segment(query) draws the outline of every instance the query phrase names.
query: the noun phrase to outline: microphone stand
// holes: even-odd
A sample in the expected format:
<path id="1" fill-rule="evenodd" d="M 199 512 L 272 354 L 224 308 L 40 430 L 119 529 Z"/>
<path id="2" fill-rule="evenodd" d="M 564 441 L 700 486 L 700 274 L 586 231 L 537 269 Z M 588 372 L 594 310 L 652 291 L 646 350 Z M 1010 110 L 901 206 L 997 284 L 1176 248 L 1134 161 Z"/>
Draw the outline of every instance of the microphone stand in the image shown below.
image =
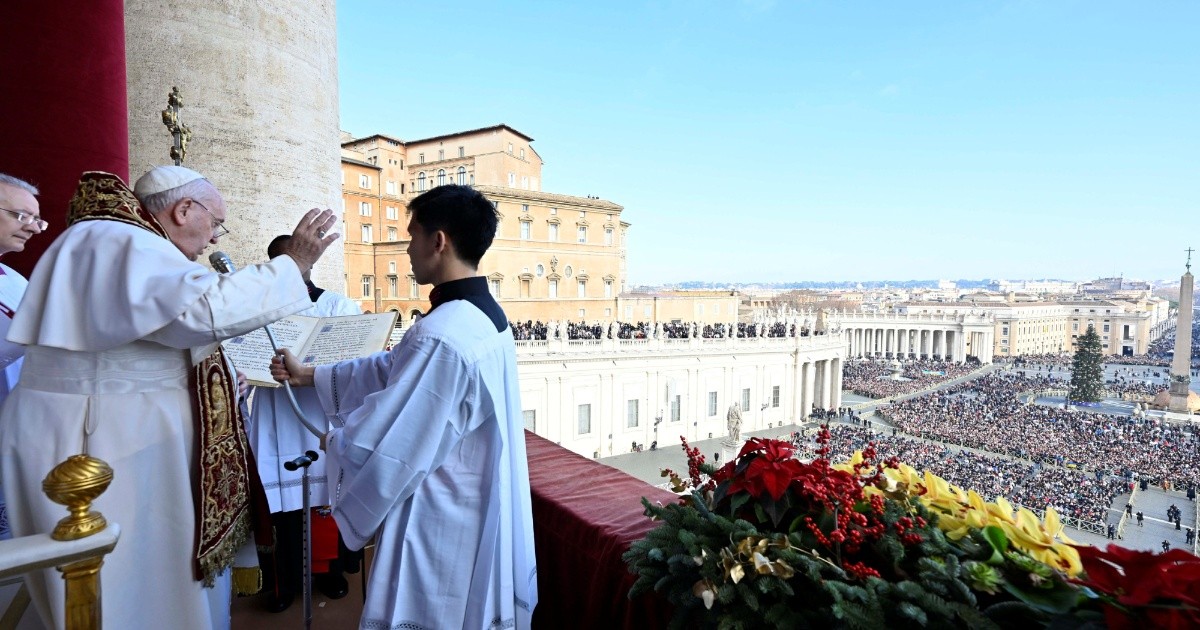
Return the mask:
<path id="1" fill-rule="evenodd" d="M 304 546 L 302 556 L 302 560 L 304 568 L 302 589 L 304 624 L 306 630 L 311 629 L 312 615 L 312 565 L 311 556 L 312 540 L 311 519 L 309 466 L 320 458 L 316 451 L 310 450 L 303 455 L 284 463 L 284 468 L 289 471 L 302 470 L 303 514 Z"/>

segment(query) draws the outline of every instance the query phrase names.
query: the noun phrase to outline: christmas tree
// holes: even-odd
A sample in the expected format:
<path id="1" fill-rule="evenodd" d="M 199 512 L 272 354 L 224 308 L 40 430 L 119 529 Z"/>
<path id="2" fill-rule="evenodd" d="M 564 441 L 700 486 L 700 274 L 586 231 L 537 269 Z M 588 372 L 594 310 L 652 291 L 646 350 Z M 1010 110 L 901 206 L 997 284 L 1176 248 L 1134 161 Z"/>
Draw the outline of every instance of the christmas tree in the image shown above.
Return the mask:
<path id="1" fill-rule="evenodd" d="M 1069 400 L 1080 402 L 1099 402 L 1103 396 L 1104 375 L 1103 370 L 1103 356 L 1101 346 L 1101 341 L 1093 326 L 1089 325 L 1085 334 L 1078 339 L 1077 349 L 1074 355 L 1069 393 Z"/>

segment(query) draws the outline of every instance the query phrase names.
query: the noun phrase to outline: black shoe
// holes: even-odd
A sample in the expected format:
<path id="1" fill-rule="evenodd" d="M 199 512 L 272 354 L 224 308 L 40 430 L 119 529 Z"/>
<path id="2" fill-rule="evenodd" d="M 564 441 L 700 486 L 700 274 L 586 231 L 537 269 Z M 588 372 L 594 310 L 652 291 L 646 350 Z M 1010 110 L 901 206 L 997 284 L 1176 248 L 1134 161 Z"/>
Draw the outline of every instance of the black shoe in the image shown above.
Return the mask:
<path id="1" fill-rule="evenodd" d="M 348 582 L 341 574 L 335 575 L 326 573 L 317 575 L 313 577 L 314 586 L 323 594 L 330 599 L 340 599 L 344 597 L 348 594 Z"/>
<path id="2" fill-rule="evenodd" d="M 272 613 L 280 613 L 288 609 L 293 603 L 295 598 L 294 594 L 289 593 L 285 593 L 277 596 L 275 593 L 268 593 L 263 604 L 264 609 Z"/>

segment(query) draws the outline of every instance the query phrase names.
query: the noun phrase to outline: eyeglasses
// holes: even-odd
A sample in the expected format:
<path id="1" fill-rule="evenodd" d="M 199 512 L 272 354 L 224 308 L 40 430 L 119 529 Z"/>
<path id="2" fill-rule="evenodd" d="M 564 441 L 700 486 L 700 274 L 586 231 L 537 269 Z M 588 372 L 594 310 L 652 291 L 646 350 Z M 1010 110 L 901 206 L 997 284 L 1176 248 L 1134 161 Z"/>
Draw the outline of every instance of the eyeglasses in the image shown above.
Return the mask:
<path id="1" fill-rule="evenodd" d="M 0 208 L 0 210 L 13 216 L 20 224 L 27 225 L 32 225 L 36 226 L 39 232 L 45 231 L 48 227 L 49 223 L 29 213 Z"/>
<path id="2" fill-rule="evenodd" d="M 199 206 L 212 217 L 215 223 L 213 230 L 213 238 L 219 238 L 228 235 L 231 231 L 224 226 L 223 222 L 215 217 L 215 215 L 203 204 L 195 199 L 191 199 L 192 202 Z"/>

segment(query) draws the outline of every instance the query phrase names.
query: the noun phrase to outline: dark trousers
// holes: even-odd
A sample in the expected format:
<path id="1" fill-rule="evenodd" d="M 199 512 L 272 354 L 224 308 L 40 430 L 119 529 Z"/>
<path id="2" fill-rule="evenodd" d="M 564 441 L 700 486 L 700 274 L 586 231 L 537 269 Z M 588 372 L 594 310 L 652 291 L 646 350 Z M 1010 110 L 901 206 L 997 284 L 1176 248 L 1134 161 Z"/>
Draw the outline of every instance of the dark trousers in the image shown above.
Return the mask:
<path id="1" fill-rule="evenodd" d="M 272 513 L 271 519 L 275 535 L 275 547 L 273 552 L 258 551 L 259 559 L 263 575 L 263 592 L 272 592 L 277 596 L 298 595 L 304 591 L 302 586 L 304 570 L 303 559 L 305 539 L 303 529 L 303 510 Z M 357 573 L 362 553 L 348 551 L 339 533 L 338 540 L 338 558 L 330 561 L 328 575 L 336 577 L 346 572 Z"/>

